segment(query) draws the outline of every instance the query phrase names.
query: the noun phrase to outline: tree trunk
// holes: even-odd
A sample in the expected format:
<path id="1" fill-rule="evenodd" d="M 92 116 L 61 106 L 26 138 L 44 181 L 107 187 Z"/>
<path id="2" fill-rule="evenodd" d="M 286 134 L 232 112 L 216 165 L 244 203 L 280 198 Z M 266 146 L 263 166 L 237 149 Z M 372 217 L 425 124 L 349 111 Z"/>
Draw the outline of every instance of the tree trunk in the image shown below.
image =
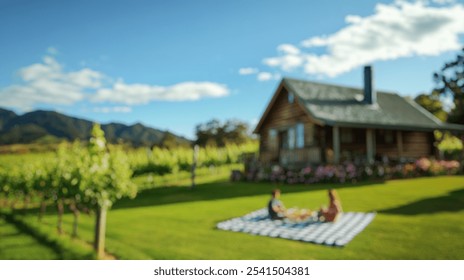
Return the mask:
<path id="1" fill-rule="evenodd" d="M 197 145 L 195 145 L 193 149 L 193 157 L 191 173 L 191 180 L 192 184 L 191 185 L 191 189 L 195 188 L 195 184 L 196 170 L 199 153 L 199 146 Z"/>
<path id="2" fill-rule="evenodd" d="M 23 204 L 23 214 L 26 214 L 27 212 L 28 207 L 29 209 L 29 203 L 31 199 L 29 195 L 25 195 L 24 197 Z"/>
<path id="3" fill-rule="evenodd" d="M 62 224 L 64 209 L 64 204 L 63 199 L 59 199 L 58 202 L 57 206 L 58 210 L 58 221 L 57 225 L 58 233 L 61 234 L 63 233 Z"/>
<path id="4" fill-rule="evenodd" d="M 40 207 L 39 216 L 39 222 L 42 222 L 43 217 L 46 211 L 46 200 L 44 199 L 42 199 Z"/>
<path id="5" fill-rule="evenodd" d="M 78 224 L 80 213 L 80 212 L 76 204 L 72 202 L 71 207 L 70 207 L 73 213 L 74 218 L 73 225 L 72 237 L 74 237 L 74 238 L 78 236 Z"/>
<path id="6" fill-rule="evenodd" d="M 191 175 L 191 189 L 195 188 L 195 179 L 196 175 L 195 172 L 196 168 L 196 164 L 195 162 L 192 166 Z"/>
<path id="7" fill-rule="evenodd" d="M 106 224 L 106 220 L 107 210 L 106 206 L 98 206 L 96 216 L 95 233 L 94 248 L 97 254 L 97 259 L 102 259 L 104 255 L 105 244 Z"/>

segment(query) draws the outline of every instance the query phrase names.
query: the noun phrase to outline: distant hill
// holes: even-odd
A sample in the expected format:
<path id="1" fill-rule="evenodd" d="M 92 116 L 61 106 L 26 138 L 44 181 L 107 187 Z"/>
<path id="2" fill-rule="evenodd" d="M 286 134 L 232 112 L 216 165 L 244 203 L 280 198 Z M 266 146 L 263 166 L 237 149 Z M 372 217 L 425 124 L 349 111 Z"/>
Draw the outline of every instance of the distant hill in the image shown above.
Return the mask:
<path id="1" fill-rule="evenodd" d="M 71 141 L 76 139 L 85 140 L 89 139 L 93 122 L 86 120 L 68 116 L 57 112 L 40 110 L 27 113 L 22 115 L 18 115 L 11 111 L 0 108 L 0 145 L 13 144 L 18 144 L 39 143 L 42 141 L 51 141 L 63 139 Z M 102 124 L 102 128 L 108 141 L 112 143 L 128 143 L 134 146 L 143 146 L 162 145 L 165 139 L 169 139 L 171 147 L 174 143 L 180 145 L 189 145 L 190 141 L 187 139 L 168 132 L 148 127 L 138 123 L 130 126 L 118 123 L 111 123 L 107 124 Z"/>

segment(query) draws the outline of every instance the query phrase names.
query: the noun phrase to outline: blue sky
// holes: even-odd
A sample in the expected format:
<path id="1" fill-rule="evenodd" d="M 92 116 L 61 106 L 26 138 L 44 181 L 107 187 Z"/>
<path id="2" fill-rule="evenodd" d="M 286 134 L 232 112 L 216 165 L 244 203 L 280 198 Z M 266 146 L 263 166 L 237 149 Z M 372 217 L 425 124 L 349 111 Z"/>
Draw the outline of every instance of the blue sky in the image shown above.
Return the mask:
<path id="1" fill-rule="evenodd" d="M 193 138 L 195 125 L 216 118 L 223 120 L 236 118 L 254 125 L 264 110 L 281 78 L 285 76 L 358 87 L 362 86 L 362 68 L 366 63 L 374 66 L 376 88 L 411 96 L 433 89 L 432 73 L 455 56 L 464 43 L 464 2 L 451 0 L 407 1 L 348 1 L 344 0 L 312 1 L 295 0 L 279 1 L 272 0 L 254 1 L 179 1 L 44 1 L 0 0 L 0 34 L 1 42 L 0 62 L 0 105 L 20 113 L 38 109 L 49 109 L 103 123 L 114 121 L 129 124 L 138 122 Z"/>

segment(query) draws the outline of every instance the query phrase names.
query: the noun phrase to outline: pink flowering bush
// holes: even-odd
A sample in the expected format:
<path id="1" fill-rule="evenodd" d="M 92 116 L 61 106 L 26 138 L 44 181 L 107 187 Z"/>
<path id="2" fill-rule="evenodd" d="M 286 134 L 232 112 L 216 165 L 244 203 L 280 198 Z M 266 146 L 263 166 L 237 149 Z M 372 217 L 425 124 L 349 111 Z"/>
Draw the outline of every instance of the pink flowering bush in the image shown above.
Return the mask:
<path id="1" fill-rule="evenodd" d="M 330 164 L 315 166 L 307 166 L 298 170 L 292 169 L 286 169 L 280 166 L 276 165 L 266 169 L 259 169 L 256 174 L 246 174 L 245 178 L 251 181 L 264 181 L 277 182 L 289 184 L 335 183 L 341 183 L 354 182 L 368 180 L 384 180 L 398 178 L 410 178 L 422 176 L 451 175 L 456 174 L 459 170 L 461 164 L 457 161 L 449 161 L 420 158 L 414 162 L 391 164 L 387 162 L 378 163 L 371 165 L 356 164 L 352 162 L 347 162 L 336 165 Z"/>
<path id="2" fill-rule="evenodd" d="M 425 172 L 429 170 L 432 164 L 432 161 L 427 158 L 422 158 L 420 159 L 419 159 L 415 162 L 416 166 L 417 169 L 421 171 Z"/>

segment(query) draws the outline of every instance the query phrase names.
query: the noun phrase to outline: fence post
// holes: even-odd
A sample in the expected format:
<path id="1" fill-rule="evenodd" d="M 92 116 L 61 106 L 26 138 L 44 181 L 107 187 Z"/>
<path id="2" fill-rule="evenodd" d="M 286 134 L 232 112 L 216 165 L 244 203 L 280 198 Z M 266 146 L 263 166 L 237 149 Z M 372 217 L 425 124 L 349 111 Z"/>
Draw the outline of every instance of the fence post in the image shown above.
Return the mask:
<path id="1" fill-rule="evenodd" d="M 195 175 L 197 164 L 199 152 L 199 147 L 198 145 L 194 145 L 193 152 L 193 159 L 191 173 L 191 177 L 192 183 L 191 188 L 193 189 L 195 186 L 195 181 L 196 173 Z"/>

